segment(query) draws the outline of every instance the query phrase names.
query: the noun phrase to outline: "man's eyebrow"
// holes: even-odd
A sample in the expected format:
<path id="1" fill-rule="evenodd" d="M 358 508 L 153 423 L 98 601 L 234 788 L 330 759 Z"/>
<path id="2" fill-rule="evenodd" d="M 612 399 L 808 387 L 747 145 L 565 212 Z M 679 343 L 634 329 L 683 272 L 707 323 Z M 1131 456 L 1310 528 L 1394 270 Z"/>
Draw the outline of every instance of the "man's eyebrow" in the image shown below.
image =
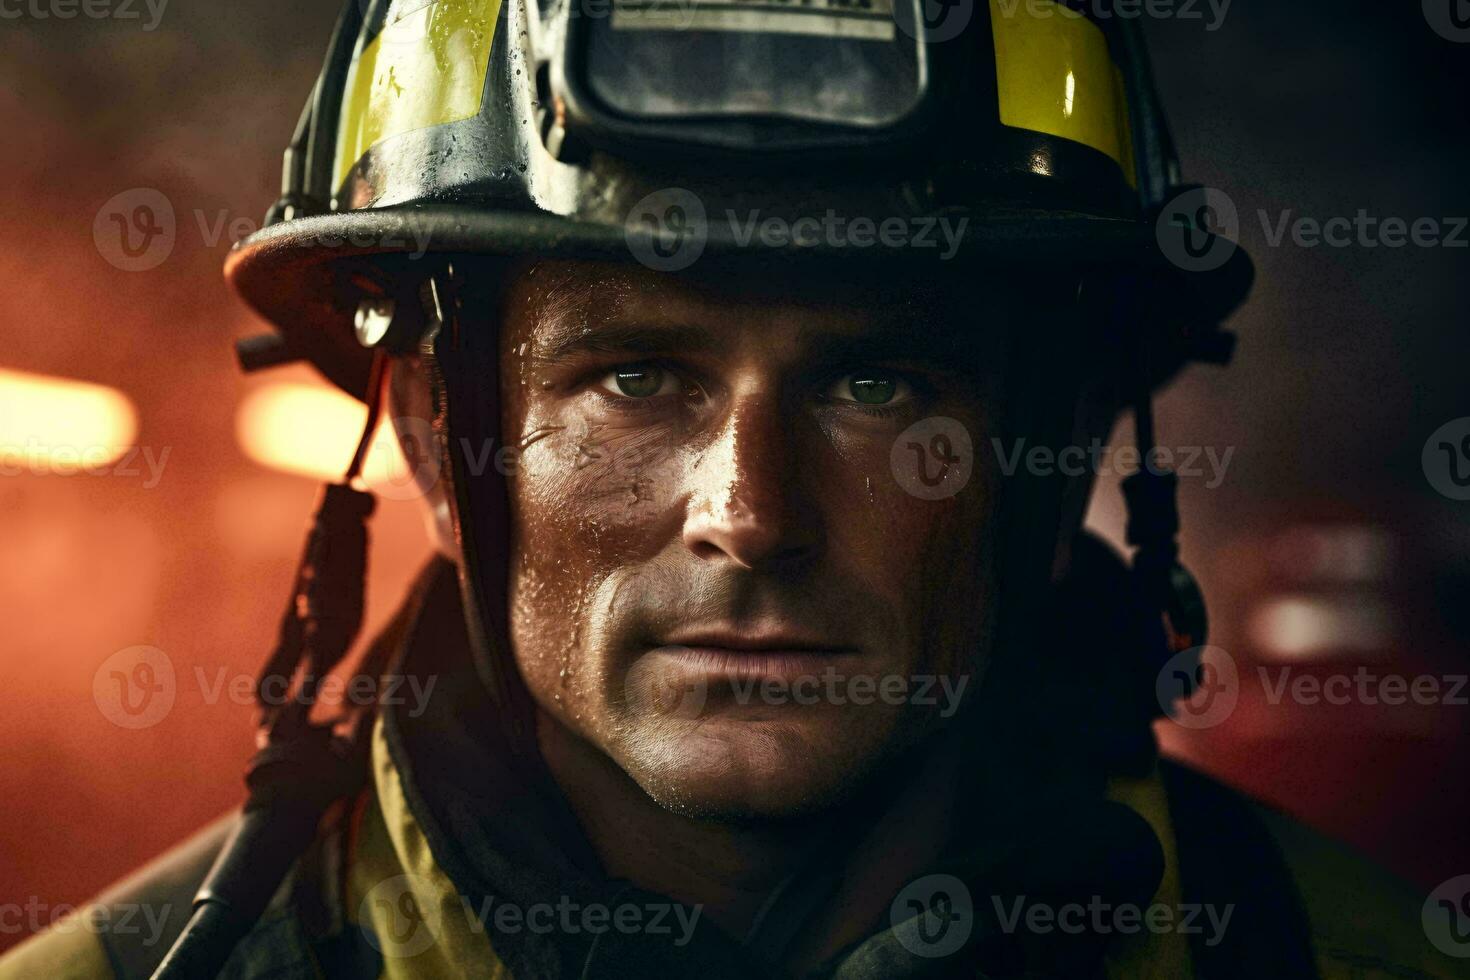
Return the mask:
<path id="1" fill-rule="evenodd" d="M 539 362 L 556 362 L 580 354 L 616 354 L 649 355 L 666 353 L 708 351 L 720 345 L 714 332 L 704 327 L 677 324 L 665 325 L 604 323 L 592 326 L 582 325 L 553 328 L 545 337 L 537 339 L 532 356 Z"/>
<path id="2" fill-rule="evenodd" d="M 801 345 L 808 359 L 819 362 L 921 359 L 929 350 L 916 342 L 914 337 L 895 332 L 864 333 L 859 335 L 812 331 L 805 332 L 801 339 Z"/>
<path id="3" fill-rule="evenodd" d="M 968 330 L 957 330 L 944 317 L 915 317 L 907 310 L 873 311 L 863 322 L 841 326 L 810 325 L 797 328 L 796 348 L 802 360 L 825 365 L 844 362 L 905 361 L 954 366 L 955 361 L 972 360 L 978 340 Z M 637 359 L 655 356 L 717 351 L 736 342 L 731 328 L 720 329 L 695 323 L 650 323 L 642 320 L 588 322 L 577 316 L 543 323 L 532 343 L 531 359 L 540 364 L 553 364 L 584 355 L 610 355 Z"/>
<path id="4" fill-rule="evenodd" d="M 903 315 L 877 318 L 858 333 L 818 331 L 802 331 L 801 344 L 809 359 L 823 362 L 846 361 L 911 361 L 943 364 L 965 356 L 973 347 L 973 339 L 966 332 L 939 328 Z"/>

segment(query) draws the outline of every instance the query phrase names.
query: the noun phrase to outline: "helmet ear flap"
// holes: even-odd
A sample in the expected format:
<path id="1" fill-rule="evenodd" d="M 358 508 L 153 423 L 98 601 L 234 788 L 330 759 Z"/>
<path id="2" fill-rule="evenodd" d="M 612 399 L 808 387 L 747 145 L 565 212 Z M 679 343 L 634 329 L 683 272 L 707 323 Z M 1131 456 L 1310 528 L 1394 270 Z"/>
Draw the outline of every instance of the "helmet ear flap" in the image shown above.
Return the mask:
<path id="1" fill-rule="evenodd" d="M 427 323 L 419 347 L 433 393 L 434 429 L 443 464 L 446 496 L 459 563 L 462 600 L 475 667 L 489 694 L 507 751 L 515 765 L 534 766 L 537 755 L 534 705 L 511 652 L 507 619 L 511 534 L 506 473 L 494 463 L 505 446 L 501 440 L 499 349 L 499 329 L 465 329 L 465 306 L 472 306 L 475 315 L 499 315 L 499 277 L 487 274 L 470 287 L 456 274 L 454 262 L 447 262 L 424 283 Z"/>

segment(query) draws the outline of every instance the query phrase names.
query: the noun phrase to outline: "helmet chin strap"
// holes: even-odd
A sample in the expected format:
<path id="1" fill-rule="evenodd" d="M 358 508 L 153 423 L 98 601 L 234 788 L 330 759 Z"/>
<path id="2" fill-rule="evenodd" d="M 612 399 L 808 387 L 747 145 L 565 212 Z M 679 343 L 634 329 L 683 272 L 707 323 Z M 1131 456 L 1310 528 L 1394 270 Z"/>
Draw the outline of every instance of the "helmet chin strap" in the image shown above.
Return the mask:
<path id="1" fill-rule="evenodd" d="M 1163 670 L 1164 660 L 1207 643 L 1208 619 L 1204 596 L 1194 576 L 1180 563 L 1177 537 L 1180 527 L 1177 503 L 1178 477 L 1157 460 L 1151 384 L 1144 376 L 1146 360 L 1141 349 L 1132 361 L 1137 367 L 1134 383 L 1135 443 L 1140 456 L 1139 470 L 1121 483 L 1127 510 L 1126 541 L 1134 550 L 1132 572 L 1144 602 L 1161 617 L 1168 645 L 1156 667 Z"/>
<path id="2" fill-rule="evenodd" d="M 1178 560 L 1177 475 L 1154 462 L 1155 451 L 1150 397 L 1144 394 L 1135 409 L 1136 442 L 1140 455 L 1140 470 L 1122 482 L 1128 513 L 1126 540 L 1134 548 L 1133 571 L 1145 598 L 1158 609 L 1165 622 L 1171 655 L 1204 644 L 1207 638 L 1207 615 L 1202 593 L 1192 574 Z"/>
<path id="3" fill-rule="evenodd" d="M 471 456 L 500 436 L 500 396 L 497 331 L 462 330 L 462 283 L 450 262 L 427 280 L 421 293 L 427 321 L 419 349 L 434 389 L 436 431 L 451 483 L 449 496 L 459 560 L 460 589 L 475 668 L 492 701 L 490 722 L 501 737 L 510 764 L 521 771 L 540 773 L 540 757 L 536 742 L 534 703 L 514 661 L 506 618 L 510 571 L 509 498 L 505 478 L 495 467 L 476 462 Z"/>

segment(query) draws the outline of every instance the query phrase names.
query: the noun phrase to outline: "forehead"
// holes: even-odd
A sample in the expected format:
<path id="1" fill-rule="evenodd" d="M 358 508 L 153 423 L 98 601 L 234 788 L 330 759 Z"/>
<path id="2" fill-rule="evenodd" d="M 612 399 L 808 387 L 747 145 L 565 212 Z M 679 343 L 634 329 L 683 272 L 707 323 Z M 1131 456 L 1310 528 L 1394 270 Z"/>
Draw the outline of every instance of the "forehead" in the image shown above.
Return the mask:
<path id="1" fill-rule="evenodd" d="M 952 355 L 997 351 L 1008 333 L 1022 323 L 1034 323 L 1040 298 L 1023 277 L 949 273 L 884 275 L 878 268 L 821 271 L 787 265 L 755 264 L 706 268 L 676 275 L 655 272 L 637 265 L 548 259 L 522 265 L 508 273 L 502 319 L 502 347 L 549 359 L 566 349 L 605 341 L 633 341 L 638 330 L 657 330 L 664 339 L 712 349 L 733 347 L 750 340 L 799 348 L 846 340 L 912 348 L 921 346 Z"/>

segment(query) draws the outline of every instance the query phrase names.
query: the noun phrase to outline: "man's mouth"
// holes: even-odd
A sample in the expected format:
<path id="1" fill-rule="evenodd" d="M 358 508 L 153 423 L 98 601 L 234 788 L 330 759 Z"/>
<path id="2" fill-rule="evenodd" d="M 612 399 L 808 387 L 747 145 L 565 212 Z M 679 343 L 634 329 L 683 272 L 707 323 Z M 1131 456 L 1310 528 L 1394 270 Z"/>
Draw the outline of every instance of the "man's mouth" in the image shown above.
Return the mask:
<path id="1" fill-rule="evenodd" d="M 835 644 L 796 631 L 751 630 L 747 631 L 683 631 L 669 637 L 648 654 L 676 670 L 715 679 L 742 681 L 773 679 L 791 681 L 801 677 L 816 676 L 860 659 L 861 650 L 853 645 Z"/>

